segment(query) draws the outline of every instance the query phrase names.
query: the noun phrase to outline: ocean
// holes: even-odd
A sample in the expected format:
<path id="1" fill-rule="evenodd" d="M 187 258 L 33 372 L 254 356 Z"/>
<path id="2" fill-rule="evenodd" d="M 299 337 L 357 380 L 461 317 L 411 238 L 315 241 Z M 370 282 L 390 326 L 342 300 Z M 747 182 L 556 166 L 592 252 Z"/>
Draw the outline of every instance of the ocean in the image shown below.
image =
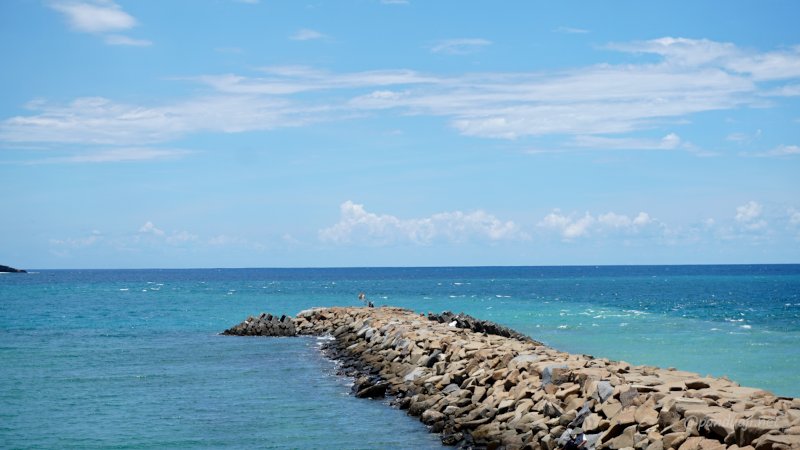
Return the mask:
<path id="1" fill-rule="evenodd" d="M 362 290 L 374 304 L 406 307 L 419 312 L 451 310 L 498 322 L 561 350 L 728 377 L 744 385 L 759 387 L 787 396 L 800 396 L 800 265 L 509 267 L 135 270 L 42 270 L 27 274 L 0 274 L 0 448 L 414 448 L 441 448 L 440 441 L 417 420 L 383 402 L 349 396 L 351 380 L 337 376 L 335 363 L 320 355 L 318 338 L 250 338 L 221 336 L 217 333 L 261 312 L 292 315 L 314 306 L 356 306 Z"/>

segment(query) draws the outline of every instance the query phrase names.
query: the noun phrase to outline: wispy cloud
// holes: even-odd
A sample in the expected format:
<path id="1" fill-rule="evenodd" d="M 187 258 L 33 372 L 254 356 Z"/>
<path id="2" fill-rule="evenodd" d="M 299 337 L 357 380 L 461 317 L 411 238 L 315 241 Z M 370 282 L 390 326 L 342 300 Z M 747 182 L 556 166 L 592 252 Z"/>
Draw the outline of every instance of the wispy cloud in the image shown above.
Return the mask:
<path id="1" fill-rule="evenodd" d="M 137 46 L 148 46 L 152 45 L 152 41 L 141 39 L 136 39 L 132 38 L 122 35 L 109 35 L 105 37 L 105 42 L 110 45 Z"/>
<path id="2" fill-rule="evenodd" d="M 384 245 L 399 243 L 410 243 L 420 245 L 427 245 L 439 240 L 450 242 L 463 242 L 472 239 L 477 239 L 493 241 L 527 239 L 526 235 L 520 232 L 517 225 L 511 221 L 503 221 L 481 210 L 465 213 L 460 211 L 439 213 L 423 218 L 402 219 L 388 214 L 379 215 L 366 210 L 363 205 L 348 201 L 340 206 L 340 221 L 334 225 L 319 231 L 320 241 L 336 244 L 351 244 Z"/>
<path id="3" fill-rule="evenodd" d="M 670 133 L 659 139 L 637 138 L 614 138 L 599 136 L 579 136 L 574 139 L 573 143 L 580 147 L 587 147 L 599 149 L 638 150 L 672 150 L 677 149 L 685 145 L 681 138 L 676 133 Z"/>
<path id="4" fill-rule="evenodd" d="M 462 55 L 476 52 L 492 44 L 492 42 L 488 40 L 479 38 L 463 38 L 459 39 L 449 39 L 440 41 L 432 46 L 429 50 L 433 53 L 440 53 L 454 55 Z"/>
<path id="5" fill-rule="evenodd" d="M 800 156 L 800 146 L 794 145 L 780 145 L 768 150 L 760 152 L 741 153 L 745 156 L 759 157 L 772 158 L 789 157 Z"/>
<path id="6" fill-rule="evenodd" d="M 585 29 L 565 26 L 556 27 L 553 31 L 557 33 L 572 34 L 585 34 L 590 32 L 589 30 Z"/>
<path id="7" fill-rule="evenodd" d="M 791 49 L 759 53 L 742 49 L 730 43 L 724 43 L 703 39 L 694 39 L 666 37 L 647 41 L 612 44 L 608 48 L 624 51 L 655 54 L 663 56 L 666 64 L 677 66 L 702 66 L 715 67 L 741 74 L 745 74 L 755 81 L 782 80 L 800 77 L 800 45 L 789 48 Z"/>
<path id="8" fill-rule="evenodd" d="M 142 106 L 117 103 L 105 98 L 80 98 L 66 105 L 56 105 L 41 101 L 29 106 L 39 113 L 33 116 L 19 116 L 4 121 L 0 127 L 0 140 L 8 142 L 74 143 L 100 145 L 134 145 L 167 141 L 187 134 L 208 130 L 220 132 L 240 132 L 250 130 L 262 130 L 306 124 L 314 120 L 321 120 L 317 116 L 325 110 L 324 106 L 296 106 L 285 100 L 240 95 L 203 97 L 173 104 L 154 106 Z"/>
<path id="9" fill-rule="evenodd" d="M 318 31 L 311 29 L 299 29 L 289 37 L 289 39 L 299 41 L 318 40 L 327 38 L 326 35 Z"/>
<path id="10" fill-rule="evenodd" d="M 131 38 L 117 33 L 134 28 L 138 23 L 136 19 L 111 0 L 85 0 L 81 1 L 65 0 L 54 0 L 47 4 L 53 9 L 64 15 L 71 29 L 78 32 L 94 34 L 104 36 L 105 43 L 112 45 L 145 46 L 152 45 L 150 41 Z"/>
<path id="11" fill-rule="evenodd" d="M 794 49 L 762 53 L 741 50 L 731 44 L 702 40 L 666 38 L 610 46 L 618 51 L 654 53 L 661 60 L 623 64 L 602 64 L 551 72 L 496 72 L 449 75 L 427 74 L 408 69 L 353 72 L 331 72 L 303 66 L 274 66 L 262 68 L 255 75 L 209 74 L 174 80 L 201 84 L 207 90 L 198 96 L 160 104 L 127 104 L 100 97 L 79 98 L 63 105 L 41 100 L 30 102 L 29 112 L 0 121 L 0 141 L 22 145 L 39 144 L 65 144 L 131 146 L 165 142 L 198 132 L 231 133 L 292 127 L 365 115 L 413 115 L 442 117 L 461 135 L 503 139 L 549 136 L 566 136 L 563 147 L 576 148 L 663 150 L 680 149 L 702 153 L 675 133 L 667 133 L 660 138 L 643 138 L 635 136 L 665 124 L 671 126 L 698 113 L 765 105 L 761 93 L 783 82 L 798 84 L 800 53 Z M 794 156 L 797 147 L 789 145 L 773 149 L 768 156 Z"/>
<path id="12" fill-rule="evenodd" d="M 67 156 L 53 157 L 22 161 L 17 164 L 27 165 L 56 164 L 104 163 L 139 162 L 168 160 L 181 158 L 191 153 L 189 150 L 152 148 L 142 147 L 134 147 L 132 148 L 118 148 L 96 151 L 92 151 L 75 154 Z"/>

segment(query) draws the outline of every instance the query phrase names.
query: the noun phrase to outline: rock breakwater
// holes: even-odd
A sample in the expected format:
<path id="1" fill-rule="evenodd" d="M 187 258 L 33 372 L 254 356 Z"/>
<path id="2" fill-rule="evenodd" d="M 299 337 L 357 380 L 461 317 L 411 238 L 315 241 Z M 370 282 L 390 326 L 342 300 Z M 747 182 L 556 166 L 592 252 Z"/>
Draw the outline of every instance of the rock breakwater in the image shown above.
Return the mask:
<path id="1" fill-rule="evenodd" d="M 297 334 L 332 335 L 333 356 L 348 361 L 358 379 L 354 390 L 363 397 L 378 397 L 386 393 L 395 396 L 394 402 L 441 435 L 444 443 L 465 447 L 555 449 L 579 443 L 584 448 L 660 450 L 773 449 L 800 449 L 800 399 L 780 397 L 759 389 L 743 387 L 725 378 L 702 377 L 694 373 L 648 366 L 633 366 L 625 362 L 561 352 L 534 341 L 489 333 L 484 323 L 482 333 L 473 327 L 459 327 L 455 317 L 440 315 L 430 319 L 408 310 L 385 307 L 381 308 L 319 308 L 301 312 L 292 322 Z"/>

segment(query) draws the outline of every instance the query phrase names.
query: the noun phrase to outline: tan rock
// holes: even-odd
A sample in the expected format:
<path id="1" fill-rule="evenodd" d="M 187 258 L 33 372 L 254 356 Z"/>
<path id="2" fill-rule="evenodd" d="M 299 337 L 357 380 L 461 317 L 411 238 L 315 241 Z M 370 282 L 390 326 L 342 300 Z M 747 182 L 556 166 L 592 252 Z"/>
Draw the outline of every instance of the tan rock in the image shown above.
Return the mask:
<path id="1" fill-rule="evenodd" d="M 612 449 L 632 448 L 635 444 L 634 436 L 636 431 L 636 425 L 632 425 L 624 429 L 624 430 L 621 434 L 614 438 L 608 441 L 604 439 L 602 441 L 607 443 L 603 446 Z"/>
<path id="2" fill-rule="evenodd" d="M 631 426 L 636 424 L 634 416 L 635 408 L 630 407 L 620 412 L 611 419 L 609 428 L 601 435 L 601 439 L 603 442 L 607 442 L 619 435 L 624 430 Z"/>
<path id="3" fill-rule="evenodd" d="M 663 436 L 662 442 L 665 449 L 672 448 L 677 448 L 686 441 L 689 436 L 689 434 L 685 432 L 673 432 Z"/>
<path id="4" fill-rule="evenodd" d="M 590 413 L 584 420 L 582 427 L 585 432 L 589 433 L 593 433 L 600 430 L 600 423 L 604 420 L 596 413 Z"/>
<path id="5" fill-rule="evenodd" d="M 568 396 L 580 393 L 581 387 L 576 383 L 565 383 L 560 385 L 557 392 L 555 394 L 557 399 L 563 400 Z"/>
<path id="6" fill-rule="evenodd" d="M 654 425 L 658 424 L 658 412 L 651 406 L 646 404 L 636 408 L 634 415 L 634 419 L 639 425 L 639 429 L 645 429 L 649 428 Z"/>
<path id="7" fill-rule="evenodd" d="M 760 420 L 755 418 L 744 420 L 740 420 L 736 422 L 734 431 L 735 443 L 740 446 L 751 445 L 761 436 L 774 430 L 779 431 L 782 423 L 769 420 Z"/>
<path id="8" fill-rule="evenodd" d="M 622 405 L 618 401 L 614 400 L 615 401 L 609 401 L 604 404 L 600 408 L 605 417 L 610 419 L 617 415 L 622 409 Z"/>

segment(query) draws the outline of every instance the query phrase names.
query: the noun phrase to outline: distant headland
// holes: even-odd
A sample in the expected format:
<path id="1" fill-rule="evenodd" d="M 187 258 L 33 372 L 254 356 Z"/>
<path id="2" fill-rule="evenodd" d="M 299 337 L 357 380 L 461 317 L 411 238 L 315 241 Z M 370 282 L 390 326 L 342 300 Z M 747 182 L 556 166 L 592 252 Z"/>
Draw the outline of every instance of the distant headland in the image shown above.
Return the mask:
<path id="1" fill-rule="evenodd" d="M 7 273 L 28 273 L 24 270 L 15 268 L 3 265 L 0 265 L 0 272 Z"/>

